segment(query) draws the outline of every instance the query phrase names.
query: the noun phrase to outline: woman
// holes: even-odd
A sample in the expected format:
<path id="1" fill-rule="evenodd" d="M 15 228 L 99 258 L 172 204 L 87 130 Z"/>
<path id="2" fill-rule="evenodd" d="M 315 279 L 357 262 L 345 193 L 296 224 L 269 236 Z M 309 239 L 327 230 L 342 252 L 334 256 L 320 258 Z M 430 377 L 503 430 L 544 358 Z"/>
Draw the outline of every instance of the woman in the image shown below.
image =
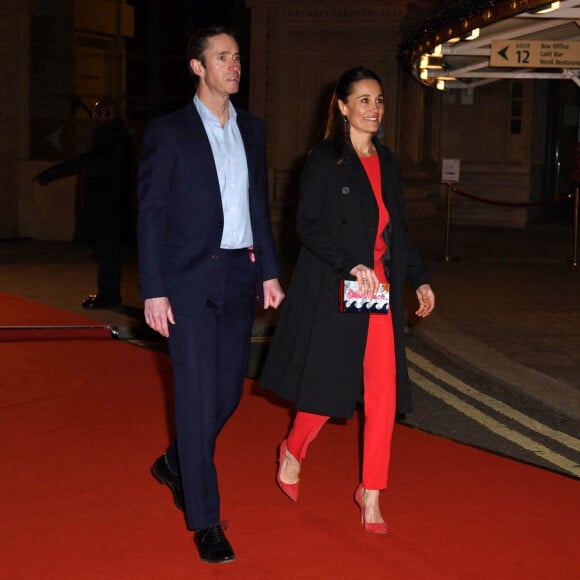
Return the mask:
<path id="1" fill-rule="evenodd" d="M 387 487 L 391 440 L 396 410 L 403 413 L 410 411 L 411 401 L 403 338 L 404 327 L 403 288 L 406 279 L 416 291 L 419 302 L 416 316 L 427 317 L 434 308 L 435 298 L 419 255 L 408 237 L 398 159 L 377 140 L 384 112 L 384 101 L 380 78 L 372 71 L 358 67 L 346 71 L 339 79 L 331 102 L 325 139 L 311 151 L 303 171 L 297 217 L 297 232 L 302 245 L 289 292 L 274 336 L 261 380 L 262 386 L 295 403 L 297 413 L 288 436 L 280 445 L 277 481 L 282 491 L 295 502 L 298 498 L 300 469 L 309 445 L 330 416 L 351 418 L 361 394 L 364 406 L 364 432 L 362 481 L 354 494 L 367 532 L 383 534 L 388 531 L 379 506 L 379 492 Z M 372 295 L 381 283 L 390 283 L 390 308 L 388 314 L 348 313 L 338 311 L 338 287 L 341 279 L 357 280 L 359 291 Z"/>

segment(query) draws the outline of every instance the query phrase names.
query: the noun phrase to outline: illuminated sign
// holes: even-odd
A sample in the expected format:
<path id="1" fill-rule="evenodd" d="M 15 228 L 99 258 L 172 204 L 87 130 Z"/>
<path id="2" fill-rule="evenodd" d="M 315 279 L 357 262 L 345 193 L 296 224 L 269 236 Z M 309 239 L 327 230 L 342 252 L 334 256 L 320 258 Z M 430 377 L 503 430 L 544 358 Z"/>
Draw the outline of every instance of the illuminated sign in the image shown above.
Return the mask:
<path id="1" fill-rule="evenodd" d="M 580 69 L 580 41 L 558 41 L 544 40 L 540 41 L 524 40 L 499 40 L 491 42 L 490 67 L 550 68 L 571 69 Z"/>

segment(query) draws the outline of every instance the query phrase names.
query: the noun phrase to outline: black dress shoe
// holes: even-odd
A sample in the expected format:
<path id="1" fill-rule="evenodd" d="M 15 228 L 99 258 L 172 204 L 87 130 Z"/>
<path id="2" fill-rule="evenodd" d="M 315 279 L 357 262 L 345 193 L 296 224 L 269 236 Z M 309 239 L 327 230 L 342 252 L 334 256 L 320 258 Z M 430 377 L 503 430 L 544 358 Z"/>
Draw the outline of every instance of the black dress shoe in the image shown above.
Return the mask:
<path id="1" fill-rule="evenodd" d="M 91 295 L 86 299 L 82 303 L 83 308 L 91 310 L 91 309 L 95 309 L 118 308 L 121 304 L 121 300 L 110 300 L 104 299 L 96 295 Z"/>
<path id="2" fill-rule="evenodd" d="M 197 530 L 194 535 L 194 540 L 202 561 L 209 563 L 226 563 L 235 561 L 235 556 L 232 548 L 224 533 L 226 525 L 222 523 L 212 524 L 209 528 Z"/>
<path id="3" fill-rule="evenodd" d="M 184 500 L 182 483 L 179 475 L 173 473 L 168 466 L 166 459 L 166 455 L 162 455 L 156 460 L 151 469 L 152 474 L 159 482 L 168 486 L 172 492 L 175 506 L 182 511 L 184 511 Z"/>

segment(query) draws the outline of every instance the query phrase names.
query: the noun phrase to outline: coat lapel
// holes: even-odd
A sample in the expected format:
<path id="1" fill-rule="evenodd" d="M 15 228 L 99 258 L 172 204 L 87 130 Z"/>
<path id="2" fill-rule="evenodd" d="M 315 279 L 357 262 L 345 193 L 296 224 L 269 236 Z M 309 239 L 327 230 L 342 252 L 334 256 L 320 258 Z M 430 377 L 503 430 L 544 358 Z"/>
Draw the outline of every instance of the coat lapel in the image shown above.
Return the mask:
<path id="1" fill-rule="evenodd" d="M 387 209 L 391 215 L 396 209 L 394 202 L 395 196 L 399 185 L 395 183 L 393 171 L 392 162 L 386 153 L 384 148 L 376 142 L 375 145 L 379 154 L 381 169 L 382 195 Z"/>
<path id="2" fill-rule="evenodd" d="M 365 223 L 364 231 L 368 232 L 367 239 L 368 243 L 374 248 L 376 231 L 378 220 L 378 208 L 371 185 L 365 170 L 362 164 L 355 153 L 350 147 L 346 147 L 344 153 L 347 165 L 350 169 L 353 181 L 356 186 L 354 190 L 360 192 L 360 210 L 362 218 Z"/>

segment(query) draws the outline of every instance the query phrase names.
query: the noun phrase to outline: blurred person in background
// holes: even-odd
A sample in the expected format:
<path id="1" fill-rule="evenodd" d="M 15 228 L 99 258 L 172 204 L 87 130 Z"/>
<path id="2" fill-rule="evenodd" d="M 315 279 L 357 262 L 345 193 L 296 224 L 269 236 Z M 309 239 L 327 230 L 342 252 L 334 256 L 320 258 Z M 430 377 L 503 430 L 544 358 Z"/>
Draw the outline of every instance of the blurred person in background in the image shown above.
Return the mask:
<path id="1" fill-rule="evenodd" d="M 35 178 L 42 186 L 62 177 L 77 174 L 83 176 L 80 210 L 80 221 L 79 232 L 81 239 L 88 241 L 92 244 L 98 268 L 96 293 L 90 295 L 81 303 L 85 309 L 114 308 L 121 306 L 121 280 L 122 242 L 129 228 L 129 216 L 132 158 L 132 142 L 128 131 L 120 115 L 118 103 L 111 98 L 107 97 L 96 102 L 92 110 L 94 126 L 92 141 L 89 150 L 75 158 L 54 165 L 38 174 Z"/>

